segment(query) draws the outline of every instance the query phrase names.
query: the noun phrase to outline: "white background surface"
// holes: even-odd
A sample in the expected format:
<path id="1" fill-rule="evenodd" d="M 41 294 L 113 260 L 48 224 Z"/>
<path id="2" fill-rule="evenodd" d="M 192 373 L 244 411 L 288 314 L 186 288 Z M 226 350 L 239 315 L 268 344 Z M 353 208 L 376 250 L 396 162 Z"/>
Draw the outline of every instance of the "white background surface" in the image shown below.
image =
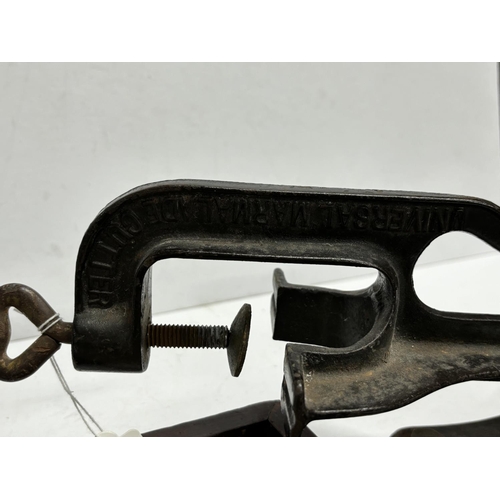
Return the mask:
<path id="1" fill-rule="evenodd" d="M 201 65 L 16 64 L 0 66 L 0 163 L 3 175 L 0 185 L 0 282 L 23 282 L 40 291 L 67 321 L 73 317 L 74 260 L 84 231 L 100 209 L 114 197 L 139 184 L 171 178 L 197 178 L 340 187 L 419 190 L 473 195 L 500 202 L 496 78 L 494 64 L 357 64 Z M 273 265 L 174 261 L 154 265 L 154 312 L 207 303 L 211 304 L 155 316 L 157 322 L 229 324 L 243 301 L 250 301 L 254 310 L 252 334 L 246 365 L 239 380 L 230 377 L 224 351 L 155 351 L 147 373 L 131 375 L 74 372 L 68 345 L 56 355 L 71 388 L 104 428 L 121 433 L 132 427 L 146 431 L 280 396 L 284 343 L 272 341 L 269 306 Z M 450 423 L 490 417 L 500 413 L 497 383 L 475 382 L 444 389 L 400 410 L 375 416 L 314 423 L 310 426 L 321 435 L 388 435 L 403 426 Z M 0 384 L 0 435 L 90 435 L 61 387 L 49 363 L 34 376 L 17 384 Z M 446 310 L 499 313 L 496 280 L 500 271 L 500 262 L 494 253 L 422 268 L 415 275 L 417 290 L 428 304 Z M 427 261 L 489 251 L 487 247 L 461 235 L 446 235 L 430 249 Z M 291 282 L 313 283 L 351 274 L 339 268 L 285 267 Z M 21 316 L 13 314 L 14 337 L 32 336 L 36 332 Z M 20 353 L 31 341 L 14 342 L 8 354 Z M 372 279 L 358 276 L 344 286 L 356 288 Z M 265 295 L 215 304 L 218 300 L 261 293 Z M 448 293 L 438 287 L 448 284 Z"/>
<path id="2" fill-rule="evenodd" d="M 77 252 L 85 230 L 100 210 L 112 199 L 136 185 L 167 179 L 192 178 L 336 187 L 411 190 L 465 194 L 500 202 L 496 71 L 494 63 L 422 64 L 418 63 L 194 64 L 56 64 L 0 64 L 0 283 L 22 282 L 38 290 L 69 321 L 73 315 L 74 270 Z M 272 267 L 261 264 L 193 261 L 163 261 L 154 265 L 153 311 L 166 311 L 270 290 Z M 356 274 L 352 269 L 308 266 L 304 269 L 290 268 L 290 279 L 300 283 L 317 283 Z M 438 251 L 426 255 L 429 261 L 484 252 L 485 247 L 457 235 Z M 21 329 L 15 328 L 14 336 L 24 335 Z"/>

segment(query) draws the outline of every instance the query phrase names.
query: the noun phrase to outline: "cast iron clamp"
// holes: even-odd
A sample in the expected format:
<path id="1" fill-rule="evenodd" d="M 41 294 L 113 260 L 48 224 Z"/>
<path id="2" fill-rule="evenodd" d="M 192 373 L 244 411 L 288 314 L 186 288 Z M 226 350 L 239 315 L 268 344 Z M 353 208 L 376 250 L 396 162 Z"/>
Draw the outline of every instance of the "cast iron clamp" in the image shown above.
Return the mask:
<path id="1" fill-rule="evenodd" d="M 105 207 L 86 231 L 77 259 L 75 313 L 72 329 L 72 351 L 74 367 L 79 370 L 139 372 L 147 368 L 150 349 L 151 286 L 150 267 L 159 259 L 176 258 L 242 260 L 368 266 L 379 270 L 378 280 L 369 288 L 355 293 L 287 284 L 282 271 L 275 271 L 272 310 L 275 339 L 290 341 L 286 348 L 282 403 L 288 433 L 299 436 L 308 422 L 317 419 L 373 414 L 398 408 L 442 387 L 466 380 L 500 380 L 500 316 L 438 312 L 422 303 L 414 291 L 412 276 L 417 259 L 433 239 L 452 230 L 472 233 L 500 251 L 500 207 L 483 200 L 458 196 L 395 192 L 290 187 L 202 181 L 172 181 L 146 185 L 128 192 Z M 240 366 L 246 348 L 250 311 L 247 305 L 234 326 L 241 339 L 237 344 Z M 5 348 L 5 326 L 0 332 Z M 5 367 L 5 349 L 0 367 Z M 0 308 L 7 304 L 2 298 Z"/>

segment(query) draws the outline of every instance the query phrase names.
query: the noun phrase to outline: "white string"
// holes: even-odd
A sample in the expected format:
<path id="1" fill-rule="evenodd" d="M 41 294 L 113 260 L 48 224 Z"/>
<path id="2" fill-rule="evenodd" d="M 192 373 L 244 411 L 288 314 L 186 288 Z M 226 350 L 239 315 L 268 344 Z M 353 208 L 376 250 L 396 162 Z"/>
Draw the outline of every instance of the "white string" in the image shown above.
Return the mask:
<path id="1" fill-rule="evenodd" d="M 56 313 L 51 317 L 49 318 L 37 328 L 42 335 L 43 334 L 56 324 L 62 319 L 60 315 Z"/>
<path id="2" fill-rule="evenodd" d="M 54 356 L 49 359 L 50 360 L 58 378 L 65 391 L 70 397 L 73 403 L 81 418 L 91 433 L 95 436 L 97 436 L 96 432 L 90 426 L 83 414 L 84 412 L 99 430 L 101 433 L 103 430 L 93 417 L 79 401 L 70 389 Z"/>
<path id="3" fill-rule="evenodd" d="M 96 432 L 91 427 L 83 414 L 87 415 L 91 422 L 98 428 L 100 432 L 104 431 L 92 416 L 74 395 L 69 386 L 54 356 L 49 359 L 65 392 L 68 394 L 72 401 L 81 418 L 91 433 L 95 436 L 97 436 Z M 62 318 L 57 312 L 43 323 L 37 329 L 43 334 L 59 322 Z"/>

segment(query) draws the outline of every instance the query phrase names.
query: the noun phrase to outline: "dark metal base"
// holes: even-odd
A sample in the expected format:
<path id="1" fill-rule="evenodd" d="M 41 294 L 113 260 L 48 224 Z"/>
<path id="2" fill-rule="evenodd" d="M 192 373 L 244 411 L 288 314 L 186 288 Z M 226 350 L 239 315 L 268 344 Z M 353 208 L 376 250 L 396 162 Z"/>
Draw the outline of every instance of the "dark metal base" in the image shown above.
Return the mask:
<path id="1" fill-rule="evenodd" d="M 391 437 L 500 437 L 500 417 L 495 417 L 489 419 L 471 422 L 440 426 L 414 427 L 402 428 L 393 433 Z"/>
<path id="2" fill-rule="evenodd" d="M 144 437 L 285 437 L 284 418 L 280 408 L 280 400 L 276 400 L 258 403 L 219 414 L 161 429 L 150 431 L 143 434 Z M 302 433 L 302 437 L 317 437 L 307 426 Z"/>

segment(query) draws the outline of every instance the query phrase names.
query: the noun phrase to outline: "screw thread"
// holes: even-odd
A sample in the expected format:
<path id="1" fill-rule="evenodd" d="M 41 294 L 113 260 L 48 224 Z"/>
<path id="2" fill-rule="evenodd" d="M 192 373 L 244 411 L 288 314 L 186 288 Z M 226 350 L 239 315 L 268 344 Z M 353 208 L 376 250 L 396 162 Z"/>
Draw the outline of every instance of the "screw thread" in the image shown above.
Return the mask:
<path id="1" fill-rule="evenodd" d="M 162 325 L 150 324 L 148 327 L 148 342 L 151 347 L 168 347 L 191 348 L 226 348 L 228 343 L 229 329 L 224 326 L 202 326 L 180 325 Z"/>

